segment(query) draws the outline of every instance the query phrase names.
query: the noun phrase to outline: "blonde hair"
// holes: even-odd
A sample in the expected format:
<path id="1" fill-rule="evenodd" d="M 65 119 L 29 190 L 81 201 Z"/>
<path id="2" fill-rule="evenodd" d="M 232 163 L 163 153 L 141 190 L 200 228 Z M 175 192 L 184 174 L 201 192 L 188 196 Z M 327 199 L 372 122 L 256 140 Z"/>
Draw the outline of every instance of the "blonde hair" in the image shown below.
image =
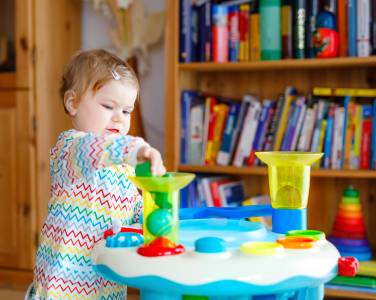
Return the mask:
<path id="1" fill-rule="evenodd" d="M 139 91 L 139 83 L 136 75 L 132 68 L 124 61 L 115 55 L 103 49 L 92 49 L 94 50 L 81 51 L 74 55 L 69 63 L 65 67 L 60 87 L 60 96 L 62 99 L 65 111 L 67 112 L 64 102 L 64 98 L 67 91 L 73 91 L 77 97 L 77 101 L 80 101 L 82 96 L 88 89 L 92 89 L 94 94 L 109 81 L 114 79 L 117 80 L 124 79 L 136 87 L 138 95 Z"/>

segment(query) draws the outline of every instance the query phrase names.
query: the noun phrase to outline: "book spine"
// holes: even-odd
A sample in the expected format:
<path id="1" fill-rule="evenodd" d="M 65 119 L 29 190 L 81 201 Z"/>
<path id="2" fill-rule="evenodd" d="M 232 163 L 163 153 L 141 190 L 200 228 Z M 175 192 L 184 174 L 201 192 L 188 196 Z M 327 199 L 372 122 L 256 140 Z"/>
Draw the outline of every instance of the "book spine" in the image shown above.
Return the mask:
<path id="1" fill-rule="evenodd" d="M 212 34 L 212 57 L 214 62 L 228 62 L 228 27 L 227 22 L 228 18 L 227 13 L 227 7 L 224 5 L 214 4 L 216 5 L 212 5 L 212 15 L 213 19 Z"/>
<path id="2" fill-rule="evenodd" d="M 375 1 L 372 1 L 371 4 L 371 35 L 372 53 L 374 55 L 376 55 L 376 5 Z"/>
<path id="3" fill-rule="evenodd" d="M 207 62 L 211 61 L 211 3 L 210 1 L 206 1 L 200 6 L 199 11 L 199 60 Z"/>
<path id="4" fill-rule="evenodd" d="M 339 55 L 342 56 L 347 56 L 348 54 L 348 11 L 347 9 L 348 5 L 347 0 L 342 0 L 338 2 L 338 14 L 337 18 L 339 37 Z"/>
<path id="5" fill-rule="evenodd" d="M 351 150 L 352 131 L 353 121 L 353 102 L 351 102 L 351 97 L 347 96 L 345 99 L 344 106 L 345 110 L 344 115 L 345 119 L 344 120 L 344 130 L 343 137 L 344 135 L 343 146 L 344 149 L 343 154 L 343 167 L 346 169 L 350 169 L 351 159 L 351 154 L 350 156 Z"/>
<path id="6" fill-rule="evenodd" d="M 371 159 L 370 168 L 374 170 L 376 167 L 376 99 L 373 100 L 372 109 L 372 121 L 371 140 Z"/>
<path id="7" fill-rule="evenodd" d="M 289 0 L 283 0 L 282 3 L 281 19 L 282 25 L 281 24 L 282 38 L 282 58 L 286 59 L 288 58 L 292 58 L 293 56 L 292 45 L 292 35 L 293 37 L 292 28 L 292 8 L 291 4 Z"/>
<path id="8" fill-rule="evenodd" d="M 212 151 L 211 156 L 210 163 L 215 163 L 217 158 L 217 154 L 218 154 L 222 138 L 226 119 L 229 107 L 225 104 L 219 104 L 215 107 L 216 115 L 216 120 L 214 128 L 213 143 Z"/>
<path id="9" fill-rule="evenodd" d="M 231 103 L 230 106 L 227 119 L 226 118 L 226 123 L 224 131 L 221 145 L 220 150 L 217 157 L 217 164 L 222 165 L 227 165 L 230 163 L 231 155 L 231 144 L 233 137 L 238 116 L 239 110 L 240 105 L 237 103 Z"/>
<path id="10" fill-rule="evenodd" d="M 293 44 L 294 58 L 300 59 L 305 58 L 305 28 L 307 12 L 306 9 L 306 0 L 294 0 L 293 15 Z"/>
<path id="11" fill-rule="evenodd" d="M 302 104 L 301 106 L 301 110 L 294 134 L 291 147 L 290 149 L 291 151 L 295 151 L 297 148 L 297 142 L 302 130 L 304 119 L 305 121 L 306 115 L 307 106 L 304 99 Z"/>
<path id="12" fill-rule="evenodd" d="M 281 59 L 282 55 L 281 34 L 281 4 L 280 0 L 260 0 L 260 15 L 261 37 L 261 60 L 277 60 Z"/>
<path id="13" fill-rule="evenodd" d="M 357 5 L 356 0 L 348 0 L 348 55 L 353 57 L 357 56 Z"/>
<path id="14" fill-rule="evenodd" d="M 192 45 L 191 41 L 192 35 L 191 29 L 192 7 L 190 0 L 181 0 L 180 3 L 180 39 L 179 62 L 191 62 L 195 60 L 192 56 Z"/>
<path id="15" fill-rule="evenodd" d="M 181 109 L 181 140 L 180 144 L 181 152 L 180 151 L 181 156 L 180 160 L 182 164 L 187 164 L 189 160 L 189 139 L 190 141 L 189 131 L 190 109 L 194 92 L 185 90 L 186 91 L 182 91 L 181 96 L 181 104 L 182 102 Z"/>
<path id="16" fill-rule="evenodd" d="M 200 95 L 196 95 L 196 96 L 192 101 L 190 109 L 190 118 L 188 124 L 190 132 L 189 133 L 189 161 L 188 159 L 189 164 L 201 164 L 203 157 L 202 146 L 203 148 L 203 142 L 204 110 L 204 103 L 202 98 Z"/>
<path id="17" fill-rule="evenodd" d="M 324 152 L 323 167 L 326 168 L 330 168 L 331 166 L 331 157 L 332 147 L 333 127 L 333 113 L 331 112 L 332 113 L 328 114 L 326 131 L 325 135 L 324 146 Z"/>
<path id="18" fill-rule="evenodd" d="M 358 15 L 357 24 L 357 51 L 359 57 L 367 57 L 371 54 L 370 41 L 370 0 L 357 0 L 357 17 Z"/>
<path id="19" fill-rule="evenodd" d="M 362 133 L 360 155 L 360 168 L 363 169 L 369 169 L 370 167 L 370 156 L 371 140 L 372 118 L 372 106 L 368 105 L 364 105 L 362 111 L 362 127 L 361 129 Z"/>
<path id="20" fill-rule="evenodd" d="M 239 33 L 239 21 L 240 17 L 239 6 L 230 6 L 229 9 L 229 22 L 228 20 L 229 26 L 229 61 L 235 62 L 239 61 L 240 38 Z"/>
<path id="21" fill-rule="evenodd" d="M 316 15 L 318 14 L 319 10 L 319 0 L 308 0 L 307 3 L 307 10 L 306 31 L 306 35 L 305 33 L 306 41 L 306 57 L 310 58 L 314 58 L 315 56 L 315 52 L 313 43 L 313 39 L 314 33 L 316 29 Z"/>
<path id="22" fill-rule="evenodd" d="M 250 15 L 250 57 L 251 61 L 259 61 L 261 58 L 260 34 L 260 18 L 259 13 L 257 8 L 258 6 L 256 1 L 254 5 L 251 7 L 253 8 Z"/>

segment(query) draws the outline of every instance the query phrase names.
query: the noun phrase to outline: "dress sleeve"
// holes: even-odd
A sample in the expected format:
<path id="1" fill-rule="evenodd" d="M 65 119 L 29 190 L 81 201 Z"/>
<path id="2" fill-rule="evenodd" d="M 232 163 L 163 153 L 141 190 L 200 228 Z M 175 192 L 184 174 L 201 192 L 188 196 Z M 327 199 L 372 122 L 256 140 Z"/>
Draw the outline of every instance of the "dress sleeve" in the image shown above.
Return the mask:
<path id="1" fill-rule="evenodd" d="M 99 135 L 71 130 L 60 135 L 57 145 L 51 151 L 51 159 L 59 160 L 63 161 L 67 170 L 73 174 L 80 173 L 84 175 L 96 170 L 118 164 L 127 164 L 135 167 L 137 160 L 137 152 L 142 146 L 149 145 L 142 139 L 126 135 L 114 134 Z"/>

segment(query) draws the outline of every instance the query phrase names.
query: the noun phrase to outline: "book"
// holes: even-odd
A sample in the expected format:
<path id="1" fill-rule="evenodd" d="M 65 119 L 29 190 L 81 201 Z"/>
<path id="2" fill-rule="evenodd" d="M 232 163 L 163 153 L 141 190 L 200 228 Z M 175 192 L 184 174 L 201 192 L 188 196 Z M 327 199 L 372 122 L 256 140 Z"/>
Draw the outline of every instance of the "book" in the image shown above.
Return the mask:
<path id="1" fill-rule="evenodd" d="M 217 156 L 220 147 L 224 129 L 225 124 L 229 107 L 225 104 L 223 103 L 219 103 L 214 106 L 214 113 L 216 114 L 215 119 L 214 130 L 213 135 L 212 146 L 212 150 L 210 156 L 209 164 L 214 164 L 216 161 Z"/>
<path id="2" fill-rule="evenodd" d="M 376 99 L 373 100 L 372 109 L 372 121 L 371 140 L 371 150 L 370 148 L 371 158 L 370 167 L 372 170 L 376 169 Z"/>
<path id="3" fill-rule="evenodd" d="M 229 61 L 234 62 L 235 62 L 239 61 L 240 37 L 240 12 L 238 4 L 233 6 L 229 6 L 228 11 L 229 34 Z"/>
<path id="4" fill-rule="evenodd" d="M 281 27 L 281 0 L 260 0 L 260 21 L 261 33 L 260 37 L 261 41 L 261 60 L 277 60 L 281 59 L 282 55 Z"/>
<path id="5" fill-rule="evenodd" d="M 228 60 L 228 13 L 227 6 L 219 4 L 212 4 L 212 58 L 213 62 L 227 62 Z"/>
<path id="6" fill-rule="evenodd" d="M 280 94 L 278 98 L 276 106 L 271 117 L 271 121 L 268 126 L 263 147 L 264 152 L 265 151 L 272 151 L 274 146 L 276 133 L 277 133 L 278 126 L 282 111 L 283 104 L 285 100 L 284 94 Z"/>
<path id="7" fill-rule="evenodd" d="M 259 61 L 261 58 L 260 32 L 260 17 L 258 9 L 259 5 L 258 6 L 259 0 L 255 0 L 253 5 L 251 6 L 251 10 L 249 19 L 250 23 L 250 57 L 251 61 Z"/>
<path id="8" fill-rule="evenodd" d="M 214 180 L 210 182 L 210 189 L 212 197 L 213 205 L 215 207 L 220 207 L 224 206 L 223 203 L 223 201 L 220 194 L 219 187 L 223 184 L 228 183 L 232 181 L 230 178 L 225 178 L 218 180 Z"/>
<path id="9" fill-rule="evenodd" d="M 251 95 L 247 95 L 244 97 L 249 97 L 249 102 L 250 104 L 246 113 L 243 125 L 241 129 L 240 136 L 235 153 L 232 164 L 235 166 L 241 167 L 245 163 L 245 159 L 249 156 L 253 143 L 254 138 L 257 127 L 258 122 L 261 109 L 261 104 L 255 96 Z"/>
<path id="10" fill-rule="evenodd" d="M 297 143 L 299 136 L 300 136 L 303 125 L 303 123 L 306 117 L 306 112 L 307 106 L 305 97 L 299 97 L 297 101 L 297 104 L 301 106 L 301 110 L 300 113 L 296 126 L 293 137 L 292 142 L 290 149 L 291 151 L 295 151 L 297 148 Z"/>
<path id="11" fill-rule="evenodd" d="M 204 130 L 203 125 L 204 127 L 204 111 L 205 109 L 203 99 L 197 95 L 193 99 L 190 107 L 189 122 L 189 138 L 188 142 L 189 152 L 188 150 L 189 155 L 188 164 L 201 164 L 203 159 L 203 154 L 202 150 L 203 146 Z"/>
<path id="12" fill-rule="evenodd" d="M 357 55 L 360 57 L 367 57 L 371 54 L 370 37 L 370 0 L 357 0 Z"/>
<path id="13" fill-rule="evenodd" d="M 282 49 L 282 58 L 284 59 L 291 58 L 293 57 L 292 44 L 292 39 L 293 35 L 292 30 L 292 9 L 291 2 L 288 0 L 282 0 L 281 19 L 281 27 Z"/>
<path id="14" fill-rule="evenodd" d="M 339 56 L 347 56 L 348 54 L 348 0 L 340 0 L 342 1 L 338 1 L 338 11 L 337 20 L 339 36 Z"/>
<path id="15" fill-rule="evenodd" d="M 357 4 L 356 0 L 347 0 L 348 2 L 348 11 L 347 9 L 348 15 L 348 55 L 353 57 L 357 56 Z"/>
<path id="16" fill-rule="evenodd" d="M 360 168 L 363 169 L 370 169 L 370 156 L 371 140 L 372 118 L 372 106 L 370 105 L 363 105 L 362 108 L 362 119 L 361 132 L 362 138 L 361 136 L 360 155 Z"/>
<path id="17" fill-rule="evenodd" d="M 179 62 L 192 62 L 196 60 L 195 53 L 192 47 L 193 43 L 192 42 L 192 7 L 191 0 L 180 0 L 180 28 L 179 33 L 180 31 L 179 46 Z"/>
<path id="18" fill-rule="evenodd" d="M 230 163 L 232 150 L 232 144 L 234 139 L 235 131 L 236 126 L 239 115 L 240 105 L 242 105 L 238 103 L 232 102 L 229 105 L 229 109 L 224 130 L 221 144 L 220 149 L 217 156 L 217 164 L 226 166 Z"/>
<path id="19" fill-rule="evenodd" d="M 239 61 L 249 61 L 249 34 L 249 21 L 250 5 L 245 3 L 240 5 L 240 25 L 239 29 L 240 35 L 240 40 L 239 57 Z"/>
<path id="20" fill-rule="evenodd" d="M 342 168 L 342 164 L 343 138 L 344 116 L 344 107 L 336 107 L 334 113 L 334 119 L 333 140 L 332 153 L 331 155 L 332 169 L 340 169 Z"/>
<path id="21" fill-rule="evenodd" d="M 206 206 L 208 207 L 212 207 L 214 206 L 213 197 L 211 192 L 210 183 L 214 181 L 216 181 L 223 180 L 229 178 L 226 176 L 211 176 L 209 177 L 202 177 L 201 180 L 202 190 L 205 198 Z"/>
<path id="22" fill-rule="evenodd" d="M 193 99 L 198 95 L 196 91 L 186 90 L 181 91 L 181 128 L 180 133 L 181 131 L 180 140 L 180 161 L 182 164 L 186 164 L 189 162 L 190 154 L 189 147 L 190 149 L 190 125 L 189 127 L 191 107 Z"/>
<path id="23" fill-rule="evenodd" d="M 326 129 L 324 141 L 324 151 L 323 149 L 324 154 L 323 161 L 323 165 L 322 163 L 323 168 L 329 169 L 331 166 L 331 158 L 332 146 L 333 130 L 334 124 L 333 126 L 334 120 L 334 114 L 336 106 L 336 104 L 331 103 L 329 106 L 328 110 L 326 126 Z"/>
<path id="24" fill-rule="evenodd" d="M 375 55 L 376 55 L 376 4 L 373 0 L 373 2 L 371 2 L 371 36 L 372 54 Z"/>
<path id="25" fill-rule="evenodd" d="M 293 48 L 294 58 L 300 59 L 305 58 L 305 46 L 306 42 L 305 38 L 306 24 L 307 9 L 305 0 L 294 0 L 293 3 Z"/>
<path id="26" fill-rule="evenodd" d="M 297 90 L 293 87 L 287 87 L 285 91 L 285 101 L 284 101 L 278 126 L 275 143 L 274 146 L 274 151 L 279 151 L 281 148 L 282 140 L 287 124 L 287 120 L 288 114 L 292 101 L 296 99 L 297 95 Z"/>
<path id="27" fill-rule="evenodd" d="M 310 58 L 314 58 L 315 56 L 315 52 L 313 43 L 313 39 L 314 33 L 316 30 L 316 15 L 318 14 L 319 10 L 319 0 L 308 0 L 307 3 L 307 7 L 306 12 L 307 10 L 306 24 L 305 28 L 306 28 L 305 36 L 306 42 L 305 49 L 306 47 L 306 57 Z"/>
<path id="28" fill-rule="evenodd" d="M 208 96 L 205 100 L 205 108 L 204 123 L 204 127 L 203 150 L 204 156 L 203 160 L 204 164 L 209 164 L 211 160 L 214 134 L 214 130 L 216 114 L 214 110 L 214 106 L 216 105 L 216 100 L 214 97 Z"/>
<path id="29" fill-rule="evenodd" d="M 302 126 L 300 137 L 299 135 L 297 150 L 300 151 L 308 151 L 310 150 L 314 127 L 316 119 L 317 105 L 316 100 L 311 98 L 308 102 L 307 107 L 306 117 L 304 121 L 303 128 Z"/>
<path id="30" fill-rule="evenodd" d="M 220 198 L 221 202 L 221 206 L 228 207 L 230 207 L 239 206 L 241 202 L 245 199 L 244 187 L 242 181 L 228 181 L 230 182 L 220 184 L 218 188 Z"/>
<path id="31" fill-rule="evenodd" d="M 358 104 L 357 103 L 354 107 L 353 116 L 354 116 L 353 121 L 353 132 L 352 136 L 353 136 L 352 140 L 350 156 L 351 162 L 351 169 L 359 169 L 360 165 L 360 155 L 361 135 L 362 113 L 362 106 Z"/>
<path id="32" fill-rule="evenodd" d="M 211 20 L 211 0 L 206 0 L 198 6 L 198 14 L 199 22 L 198 20 L 199 28 L 199 34 L 198 51 L 199 61 L 207 62 L 211 61 L 211 42 L 212 44 L 211 31 L 212 27 Z"/>
<path id="33" fill-rule="evenodd" d="M 343 137 L 344 135 L 343 144 L 343 168 L 348 169 L 350 169 L 351 157 L 350 158 L 351 150 L 351 143 L 353 131 L 352 129 L 353 123 L 353 114 L 354 108 L 353 110 L 354 103 L 351 98 L 350 96 L 346 96 L 344 102 L 344 128 Z"/>

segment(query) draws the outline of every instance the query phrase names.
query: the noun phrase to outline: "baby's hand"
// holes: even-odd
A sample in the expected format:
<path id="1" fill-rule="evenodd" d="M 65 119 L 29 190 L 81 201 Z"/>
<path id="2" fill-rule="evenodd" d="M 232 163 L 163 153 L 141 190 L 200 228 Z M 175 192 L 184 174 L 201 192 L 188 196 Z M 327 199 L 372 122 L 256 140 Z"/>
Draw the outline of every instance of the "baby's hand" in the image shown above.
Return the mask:
<path id="1" fill-rule="evenodd" d="M 151 172 L 153 176 L 161 176 L 165 174 L 166 172 L 166 168 L 165 168 L 160 154 L 159 151 L 154 148 L 150 146 L 143 146 L 138 150 L 137 157 L 138 162 L 150 161 L 151 165 Z"/>

